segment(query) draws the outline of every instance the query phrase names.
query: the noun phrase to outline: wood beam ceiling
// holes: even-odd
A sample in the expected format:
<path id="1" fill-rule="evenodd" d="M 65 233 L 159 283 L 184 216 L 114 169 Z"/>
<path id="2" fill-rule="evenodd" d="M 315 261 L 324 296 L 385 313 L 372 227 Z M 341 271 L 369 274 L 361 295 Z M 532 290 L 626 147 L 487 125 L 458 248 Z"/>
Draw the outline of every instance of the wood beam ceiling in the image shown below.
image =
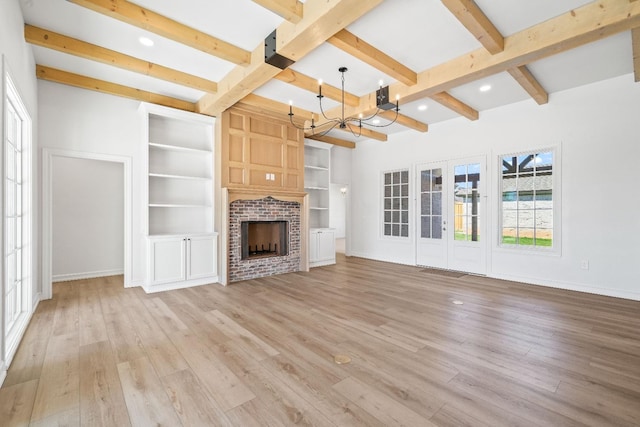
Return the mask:
<path id="1" fill-rule="evenodd" d="M 631 30 L 632 38 L 632 50 L 633 54 L 634 74 L 634 78 L 635 82 L 640 82 L 640 28 L 635 28 Z"/>
<path id="2" fill-rule="evenodd" d="M 479 7 L 474 0 L 442 0 L 443 3 L 456 17 L 476 38 L 491 54 L 498 54 L 504 50 L 504 37 Z M 538 104 L 543 104 L 548 102 L 548 94 L 527 68 L 524 65 L 507 70 L 514 78 L 530 95 Z"/>
<path id="3" fill-rule="evenodd" d="M 185 25 L 147 9 L 125 0 L 67 0 L 73 3 L 82 6 L 108 16 L 157 34 L 161 36 L 178 42 L 236 64 L 249 64 L 252 53 L 231 44 Z"/>
<path id="4" fill-rule="evenodd" d="M 417 73 L 348 31 L 343 29 L 328 39 L 327 42 L 381 71 L 402 83 L 409 86 L 413 85 L 417 83 Z"/>
<path id="5" fill-rule="evenodd" d="M 318 81 L 315 79 L 306 75 L 290 69 L 286 69 L 278 73 L 274 78 L 283 82 L 288 83 L 297 87 L 314 93 L 318 93 Z M 327 84 L 323 82 L 322 89 L 322 94 L 328 98 L 341 102 L 342 96 L 341 89 Z M 344 93 L 345 98 L 344 100 L 346 105 L 355 106 L 359 105 L 359 97 L 347 92 Z"/>
<path id="6" fill-rule="evenodd" d="M 25 25 L 25 40 L 29 43 L 113 66 L 126 70 L 146 75 L 173 83 L 193 88 L 204 92 L 215 93 L 217 89 L 217 83 L 215 82 L 149 62 L 63 35 L 30 25 Z"/>
<path id="7" fill-rule="evenodd" d="M 356 145 L 355 143 L 350 141 L 326 135 L 322 136 L 323 135 L 317 135 L 309 133 L 305 133 L 305 138 L 323 142 L 347 148 L 354 149 Z"/>
<path id="8" fill-rule="evenodd" d="M 397 123 L 401 125 L 415 130 L 423 133 L 428 131 L 428 124 L 421 122 L 410 117 L 402 114 L 398 112 L 397 118 L 395 123 Z M 378 115 L 390 121 L 394 120 L 396 116 L 395 112 L 390 110 L 381 110 Z"/>
<path id="9" fill-rule="evenodd" d="M 546 104 L 548 101 L 548 93 L 531 73 L 525 65 L 507 70 L 512 77 L 518 82 L 539 105 Z"/>
<path id="10" fill-rule="evenodd" d="M 236 104 L 236 106 L 250 106 L 253 111 L 270 115 L 274 113 L 285 116 L 289 114 L 289 105 L 257 95 L 252 93 L 248 95 Z M 304 109 L 294 106 L 292 107 L 295 119 L 301 122 L 310 121 L 312 118 L 317 120 L 319 115 Z"/>
<path id="11" fill-rule="evenodd" d="M 150 92 L 80 75 L 40 65 L 36 65 L 36 74 L 39 79 L 50 81 L 108 94 L 160 105 L 187 111 L 194 112 L 196 108 L 194 103 Z"/>
<path id="12" fill-rule="evenodd" d="M 496 54 L 500 52 L 504 49 L 504 39 L 502 35 L 484 13 L 477 5 L 474 0 L 442 0 L 442 2 L 479 42 L 492 54 Z"/>
<path id="13" fill-rule="evenodd" d="M 369 129 L 364 127 L 360 128 L 354 125 L 352 129 L 346 128 L 341 128 L 337 125 L 334 129 L 337 131 L 344 132 L 353 135 L 360 135 L 364 137 L 374 139 L 379 141 L 386 142 L 387 140 L 387 135 L 383 133 Z"/>
<path id="14" fill-rule="evenodd" d="M 280 16 L 290 22 L 295 23 L 299 23 L 303 16 L 304 4 L 297 0 L 251 0 L 254 2 Z"/>
<path id="15" fill-rule="evenodd" d="M 446 92 L 439 92 L 441 93 L 434 94 L 430 96 L 433 100 L 467 118 L 468 119 L 473 121 L 479 119 L 479 112 L 461 101 L 452 96 Z"/>
<path id="16" fill-rule="evenodd" d="M 306 0 L 304 7 L 304 17 L 297 25 L 285 21 L 276 30 L 277 53 L 296 62 L 323 43 L 330 37 L 381 3 L 384 0 Z M 218 93 L 205 95 L 198 103 L 198 111 L 208 114 L 215 115 L 225 110 L 265 83 L 279 74 L 280 70 L 264 62 L 264 45 L 260 44 L 252 53 L 250 63 L 247 67 L 236 67 L 221 80 L 218 85 Z"/>
<path id="17" fill-rule="evenodd" d="M 392 98 L 398 94 L 405 103 L 412 102 L 507 70 L 605 38 L 623 31 L 627 31 L 640 26 L 640 1 L 626 2 L 618 0 L 598 0 L 514 34 L 505 38 L 505 50 L 494 56 L 483 47 L 442 64 L 438 65 L 419 73 L 417 85 L 408 87 L 398 82 L 390 86 L 390 94 Z M 361 97 L 360 107 L 347 107 L 345 114 L 354 115 L 375 109 L 375 92 Z"/>

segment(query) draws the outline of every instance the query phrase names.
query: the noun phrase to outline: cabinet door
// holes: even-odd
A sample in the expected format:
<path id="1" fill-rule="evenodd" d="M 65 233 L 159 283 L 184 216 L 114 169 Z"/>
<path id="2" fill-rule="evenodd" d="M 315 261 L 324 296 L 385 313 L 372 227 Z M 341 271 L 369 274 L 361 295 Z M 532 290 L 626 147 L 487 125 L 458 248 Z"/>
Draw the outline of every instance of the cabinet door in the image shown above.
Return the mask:
<path id="1" fill-rule="evenodd" d="M 330 230 L 323 230 L 318 233 L 318 260 L 322 261 L 331 260 L 335 259 L 335 235 L 334 231 Z"/>
<path id="2" fill-rule="evenodd" d="M 185 267 L 185 247 L 186 239 L 177 237 L 179 238 L 154 239 L 150 240 L 149 251 L 150 249 L 149 280 L 150 284 L 154 285 L 184 280 L 186 276 Z"/>
<path id="3" fill-rule="evenodd" d="M 186 239 L 188 243 L 187 266 L 187 279 L 191 279 L 215 276 L 217 275 L 217 236 L 199 236 Z"/>
<path id="4" fill-rule="evenodd" d="M 312 231 L 310 232 L 309 243 L 309 261 L 312 263 L 319 260 L 318 251 L 318 246 L 319 232 L 317 231 Z"/>

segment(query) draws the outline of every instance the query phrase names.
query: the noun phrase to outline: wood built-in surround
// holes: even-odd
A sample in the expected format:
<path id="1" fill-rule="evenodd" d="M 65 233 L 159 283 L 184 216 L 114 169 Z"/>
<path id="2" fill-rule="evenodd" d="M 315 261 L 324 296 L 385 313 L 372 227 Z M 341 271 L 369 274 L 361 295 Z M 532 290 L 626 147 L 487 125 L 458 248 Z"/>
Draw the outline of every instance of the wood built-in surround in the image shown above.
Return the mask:
<path id="1" fill-rule="evenodd" d="M 298 268 L 292 271 L 308 271 L 308 205 L 307 201 L 308 197 L 304 191 L 304 133 L 290 124 L 288 120 L 280 116 L 274 116 L 240 108 L 231 108 L 220 115 L 222 204 L 224 208 L 222 221 L 221 246 L 221 254 L 226 261 L 226 283 L 250 277 L 259 277 L 252 274 L 238 273 L 238 267 L 234 256 L 239 253 L 239 236 L 235 235 L 238 218 L 230 208 L 234 201 L 257 201 L 246 205 L 276 206 L 280 202 L 295 202 L 299 204 L 299 220 L 293 220 L 299 227 L 299 233 L 290 233 L 289 249 L 298 248 L 297 254 L 290 253 L 288 257 L 276 257 L 260 260 L 262 275 L 278 274 L 285 271 L 276 266 L 266 267 L 261 264 L 290 262 L 295 257 Z M 250 214 L 243 212 L 243 218 L 278 220 L 277 216 L 257 212 Z M 251 263 L 245 263 L 246 269 L 253 268 L 256 261 L 252 259 Z M 295 237 L 299 242 L 291 241 Z"/>

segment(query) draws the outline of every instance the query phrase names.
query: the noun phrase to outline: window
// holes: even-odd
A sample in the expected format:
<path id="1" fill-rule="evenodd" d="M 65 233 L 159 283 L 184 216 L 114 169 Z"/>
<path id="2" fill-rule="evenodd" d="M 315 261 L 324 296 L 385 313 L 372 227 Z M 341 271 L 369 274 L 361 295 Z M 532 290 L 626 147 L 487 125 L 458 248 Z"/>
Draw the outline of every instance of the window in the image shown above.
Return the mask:
<path id="1" fill-rule="evenodd" d="M 504 247 L 552 248 L 554 244 L 554 151 L 550 151 L 501 156 L 501 163 L 502 170 L 501 179 L 501 209 L 502 213 L 500 243 Z"/>
<path id="2" fill-rule="evenodd" d="M 384 188 L 383 207 L 384 215 L 383 236 L 405 237 L 409 236 L 409 170 L 401 170 L 403 171 L 384 172 Z"/>
<path id="3" fill-rule="evenodd" d="M 454 240 L 480 242 L 479 212 L 481 200 L 479 191 L 479 187 L 481 176 L 481 167 L 480 163 L 473 163 L 469 164 L 456 165 L 454 171 Z"/>

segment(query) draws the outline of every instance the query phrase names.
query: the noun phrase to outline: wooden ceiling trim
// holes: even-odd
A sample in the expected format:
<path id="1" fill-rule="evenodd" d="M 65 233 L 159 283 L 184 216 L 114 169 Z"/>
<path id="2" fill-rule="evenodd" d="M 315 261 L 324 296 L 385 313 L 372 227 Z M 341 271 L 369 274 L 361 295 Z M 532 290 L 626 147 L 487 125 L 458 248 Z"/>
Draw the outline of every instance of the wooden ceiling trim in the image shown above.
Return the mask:
<path id="1" fill-rule="evenodd" d="M 277 42 L 277 52 L 281 55 L 293 60 L 299 60 L 323 43 L 334 34 L 380 4 L 384 0 L 306 0 L 304 8 L 305 12 L 302 20 L 297 25 L 286 21 L 278 27 L 276 32 Z M 250 65 L 246 67 L 236 67 L 223 78 L 218 84 L 218 94 L 207 94 L 198 101 L 197 107 L 199 111 L 212 115 L 216 115 L 230 107 L 277 75 L 281 70 L 264 62 L 264 44 L 262 43 L 252 52 Z"/>
<path id="2" fill-rule="evenodd" d="M 299 23 L 303 16 L 304 4 L 297 0 L 251 0 L 254 2 L 280 16 L 290 22 L 295 23 Z"/>
<path id="3" fill-rule="evenodd" d="M 275 79 L 288 83 L 297 87 L 317 94 L 318 90 L 318 81 L 315 79 L 306 75 L 293 70 L 289 68 L 281 71 L 280 73 L 275 76 Z M 327 84 L 323 82 L 322 89 L 322 95 L 341 103 L 342 96 L 341 89 Z M 359 97 L 345 91 L 345 105 L 358 106 L 359 104 Z"/>
<path id="4" fill-rule="evenodd" d="M 504 38 L 498 30 L 479 7 L 474 0 L 441 0 L 443 4 L 447 7 L 462 24 L 492 55 L 503 51 L 504 47 Z"/>
<path id="5" fill-rule="evenodd" d="M 417 85 L 409 87 L 398 82 L 390 85 L 390 95 L 393 99 L 397 94 L 406 104 L 475 81 L 479 79 L 525 65 L 531 62 L 581 46 L 636 27 L 640 27 L 640 2 L 622 2 L 618 0 L 599 0 L 568 12 L 505 38 L 505 50 L 499 54 L 493 56 L 484 47 L 419 73 Z M 361 97 L 360 107 L 347 107 L 345 111 L 346 115 L 355 115 L 375 108 L 375 91 Z M 335 114 L 335 110 L 328 113 Z"/>
<path id="6" fill-rule="evenodd" d="M 327 42 L 381 71 L 402 83 L 410 86 L 417 83 L 417 73 L 389 56 L 345 29 L 343 29 L 328 39 Z"/>
<path id="7" fill-rule="evenodd" d="M 166 38 L 170 39 L 236 64 L 248 64 L 251 58 L 251 53 L 247 51 L 215 37 L 187 26 L 164 16 L 125 0 L 67 0 L 73 3 L 154 33 Z"/>
<path id="8" fill-rule="evenodd" d="M 307 133 L 305 133 L 305 138 L 323 142 L 351 149 L 354 149 L 356 145 L 354 142 L 338 138 L 332 136 L 324 135 L 324 136 Z"/>
<path id="9" fill-rule="evenodd" d="M 271 116 L 274 113 L 282 115 L 284 120 L 288 120 L 289 105 L 270 99 L 252 93 L 248 95 L 235 105 L 247 105 L 253 107 L 253 111 L 256 111 L 256 108 Z M 295 118 L 300 121 L 304 121 L 318 118 L 318 115 L 310 111 L 294 106 L 292 107 Z"/>
<path id="10" fill-rule="evenodd" d="M 365 127 L 359 128 L 354 124 L 352 129 L 346 128 L 341 128 L 337 125 L 334 129 L 338 131 L 347 133 L 352 135 L 356 135 L 360 134 L 363 137 L 374 139 L 379 141 L 386 142 L 387 140 L 387 135 L 381 132 L 375 131 Z"/>
<path id="11" fill-rule="evenodd" d="M 436 94 L 431 95 L 430 98 L 444 106 L 467 118 L 468 119 L 474 121 L 479 118 L 479 112 L 463 102 L 446 92 L 441 92 Z"/>
<path id="12" fill-rule="evenodd" d="M 149 62 L 111 50 L 34 26 L 25 25 L 25 40 L 29 43 L 87 59 L 99 62 L 126 70 L 146 75 L 173 83 L 193 88 L 204 92 L 215 93 L 217 89 L 217 83 L 206 79 Z"/>
<path id="13" fill-rule="evenodd" d="M 410 117 L 402 114 L 398 112 L 396 123 L 423 133 L 428 131 L 428 124 L 421 122 Z M 394 120 L 396 117 L 396 113 L 391 110 L 381 110 L 378 115 L 390 121 Z"/>
<path id="14" fill-rule="evenodd" d="M 632 50 L 633 54 L 634 74 L 634 78 L 635 82 L 640 82 L 640 28 L 635 28 L 631 30 L 632 36 Z M 636 1 L 632 0 L 630 1 Z"/>
<path id="15" fill-rule="evenodd" d="M 521 85 L 536 102 L 540 105 L 548 103 L 548 94 L 542 86 L 532 74 L 526 66 L 521 66 L 519 67 L 508 69 L 509 74 Z"/>
<path id="16" fill-rule="evenodd" d="M 101 80 L 88 77 L 40 65 L 36 65 L 36 74 L 39 79 L 50 81 L 108 94 L 160 105 L 187 111 L 193 112 L 197 109 L 194 103 L 146 91 Z"/>

